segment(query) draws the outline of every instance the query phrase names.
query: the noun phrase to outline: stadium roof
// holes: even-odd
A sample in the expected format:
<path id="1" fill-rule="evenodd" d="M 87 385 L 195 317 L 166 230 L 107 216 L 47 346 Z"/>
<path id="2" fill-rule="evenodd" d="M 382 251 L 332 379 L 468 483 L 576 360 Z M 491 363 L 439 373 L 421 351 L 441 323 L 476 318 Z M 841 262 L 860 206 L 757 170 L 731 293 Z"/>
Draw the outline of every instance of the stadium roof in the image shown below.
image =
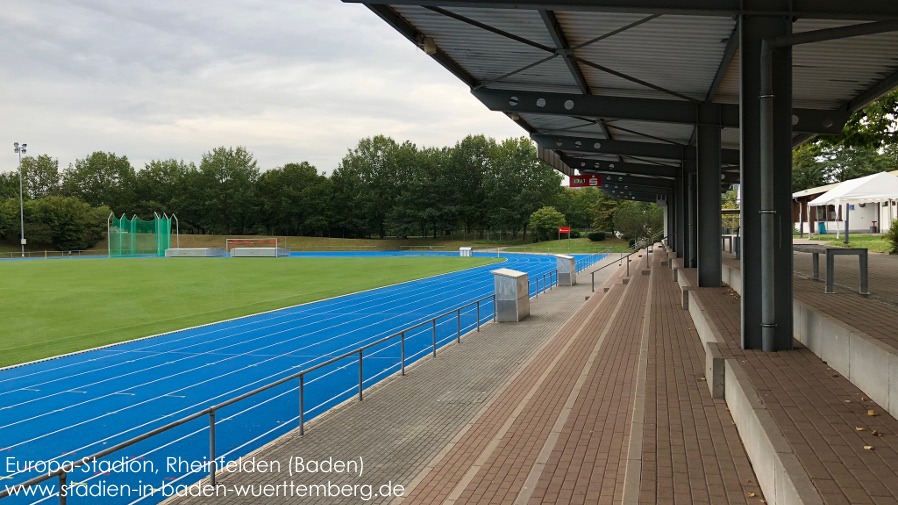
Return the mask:
<path id="1" fill-rule="evenodd" d="M 894 25 L 898 15 L 898 2 L 883 0 L 849 2 L 830 0 L 793 0 L 791 11 L 778 11 L 763 6 L 784 3 L 761 0 L 570 0 L 563 1 L 509 0 L 343 0 L 352 3 L 363 3 L 470 87 L 473 94 L 491 109 L 503 112 L 533 136 L 545 160 L 567 175 L 600 171 L 650 175 L 693 162 L 697 125 L 711 117 L 723 127 L 721 134 L 724 182 L 738 181 L 740 80 L 738 18 L 754 12 L 792 17 L 794 35 L 805 34 L 806 38 L 793 41 L 793 141 L 796 145 L 822 133 L 838 133 L 851 113 L 898 86 L 898 32 L 883 32 L 883 25 Z M 850 27 L 852 37 L 832 40 L 833 28 Z"/>

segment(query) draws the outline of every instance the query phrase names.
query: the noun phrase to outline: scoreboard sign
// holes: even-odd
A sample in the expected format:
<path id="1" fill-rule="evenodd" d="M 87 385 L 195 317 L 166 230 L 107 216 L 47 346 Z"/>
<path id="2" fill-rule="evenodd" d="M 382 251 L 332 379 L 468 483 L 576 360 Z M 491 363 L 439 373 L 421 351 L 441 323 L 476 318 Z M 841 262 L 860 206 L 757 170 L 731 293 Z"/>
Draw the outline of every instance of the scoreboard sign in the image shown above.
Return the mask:
<path id="1" fill-rule="evenodd" d="M 601 176 L 597 174 L 592 175 L 587 175 L 571 176 L 569 186 L 573 188 L 576 187 L 601 187 Z"/>

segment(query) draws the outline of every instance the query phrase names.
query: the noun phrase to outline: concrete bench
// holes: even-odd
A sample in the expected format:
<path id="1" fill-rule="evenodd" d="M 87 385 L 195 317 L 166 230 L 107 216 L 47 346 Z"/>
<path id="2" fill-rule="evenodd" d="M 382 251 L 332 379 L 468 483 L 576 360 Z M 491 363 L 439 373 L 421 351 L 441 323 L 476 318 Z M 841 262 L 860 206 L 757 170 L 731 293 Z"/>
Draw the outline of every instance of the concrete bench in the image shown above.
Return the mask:
<path id="1" fill-rule="evenodd" d="M 793 245 L 793 252 L 809 253 L 813 255 L 813 280 L 819 280 L 819 254 L 826 254 L 826 282 L 825 293 L 834 293 L 834 255 L 857 255 L 859 258 L 860 280 L 860 288 L 859 293 L 863 295 L 868 295 L 868 250 L 865 248 L 849 248 L 831 247 L 820 245 L 800 244 Z"/>

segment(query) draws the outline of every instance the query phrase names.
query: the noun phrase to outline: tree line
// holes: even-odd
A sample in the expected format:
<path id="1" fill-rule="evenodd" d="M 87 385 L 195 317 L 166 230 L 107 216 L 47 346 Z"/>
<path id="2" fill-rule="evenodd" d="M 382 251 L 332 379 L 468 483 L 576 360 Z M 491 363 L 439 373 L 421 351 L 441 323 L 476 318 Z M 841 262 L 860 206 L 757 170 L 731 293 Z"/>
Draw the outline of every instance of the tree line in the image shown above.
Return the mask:
<path id="1" fill-rule="evenodd" d="M 349 150 L 330 176 L 307 162 L 290 163 L 262 172 L 252 154 L 244 147 L 217 147 L 203 154 L 199 164 L 172 159 L 153 160 L 136 170 L 125 155 L 97 151 L 60 170 L 57 160 L 45 154 L 22 158 L 26 229 L 26 239 L 62 249 L 89 248 L 101 239 L 109 213 L 152 219 L 154 213 L 177 215 L 182 233 L 332 236 L 349 238 L 429 236 L 434 238 L 453 233 L 501 232 L 526 241 L 531 214 L 545 206 L 553 206 L 566 217 L 566 224 L 578 228 L 601 227 L 609 230 L 615 203 L 597 189 L 572 190 L 561 187 L 562 175 L 537 158 L 535 147 L 526 137 L 499 141 L 480 135 L 470 135 L 451 147 L 423 147 L 379 135 L 361 140 L 355 148 Z M 12 240 L 19 232 L 19 180 L 17 171 L 0 174 L 0 236 Z"/>
<path id="2" fill-rule="evenodd" d="M 853 114 L 839 135 L 827 136 L 820 136 L 802 145 L 793 151 L 792 190 L 797 191 L 839 182 L 880 172 L 898 170 L 898 90 L 894 90 Z"/>

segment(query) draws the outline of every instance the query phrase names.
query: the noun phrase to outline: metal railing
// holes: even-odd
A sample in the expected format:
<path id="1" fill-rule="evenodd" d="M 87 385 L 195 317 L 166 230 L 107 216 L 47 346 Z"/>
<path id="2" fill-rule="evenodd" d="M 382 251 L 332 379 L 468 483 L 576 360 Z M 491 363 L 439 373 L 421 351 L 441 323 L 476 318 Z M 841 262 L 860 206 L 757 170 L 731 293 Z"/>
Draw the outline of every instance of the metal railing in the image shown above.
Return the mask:
<path id="1" fill-rule="evenodd" d="M 528 282 L 528 296 L 534 298 L 538 298 L 540 293 L 544 293 L 556 286 L 558 282 L 557 269 L 545 273 L 540 277 L 534 277 L 534 279 Z M 534 284 L 535 282 L 535 294 L 532 296 L 529 295 L 530 290 L 530 286 Z M 540 290 L 540 280 L 542 280 L 542 290 Z"/>
<path id="2" fill-rule="evenodd" d="M 50 258 L 61 258 L 87 256 L 107 256 L 106 251 L 94 250 L 71 250 L 67 251 L 51 250 L 46 250 L 42 251 L 25 251 L 24 256 L 21 251 L 9 252 L 0 252 L 0 259 L 29 258 L 34 259 L 41 258 L 45 259 Z"/>
<path id="3" fill-rule="evenodd" d="M 399 250 L 402 251 L 445 251 L 446 247 L 445 245 L 430 245 L 428 246 L 400 246 Z"/>
<path id="4" fill-rule="evenodd" d="M 217 469 L 216 446 L 215 440 L 216 430 L 216 412 L 231 405 L 292 381 L 298 381 L 299 397 L 299 425 L 300 435 L 305 435 L 305 407 L 304 403 L 306 375 L 346 359 L 358 357 L 359 367 L 358 400 L 363 401 L 364 385 L 364 375 L 363 360 L 365 351 L 395 339 L 399 340 L 401 351 L 399 365 L 399 373 L 404 377 L 406 369 L 406 334 L 420 328 L 430 325 L 432 329 L 432 355 L 436 357 L 438 348 L 437 331 L 437 321 L 455 315 L 457 321 L 455 339 L 460 344 L 462 333 L 461 314 L 468 307 L 476 307 L 476 331 L 480 332 L 481 320 L 481 304 L 490 299 L 493 305 L 493 320 L 495 320 L 495 293 L 447 312 L 338 356 L 314 366 L 300 371 L 213 406 L 204 409 L 143 434 L 93 454 L 61 466 L 57 470 L 40 475 L 19 484 L 7 486 L 0 491 L 0 499 L 19 493 L 28 488 L 54 478 L 58 478 L 60 490 L 66 488 L 68 474 L 81 467 L 116 452 L 195 420 L 208 416 L 209 420 L 209 483 L 214 486 Z M 59 492 L 59 505 L 66 505 L 66 495 Z"/>
<path id="5" fill-rule="evenodd" d="M 612 248 L 607 248 L 600 252 L 591 254 L 585 257 L 576 260 L 576 272 L 578 273 L 599 261 L 608 255 L 612 253 Z"/>
<path id="6" fill-rule="evenodd" d="M 666 236 L 658 238 L 659 234 L 655 234 L 653 237 L 640 239 L 634 245 L 644 244 L 639 248 L 627 254 L 621 253 L 621 256 L 618 260 L 617 266 L 621 266 L 625 258 L 627 261 L 627 271 L 626 276 L 630 277 L 629 268 L 631 259 L 630 257 L 640 251 L 643 247 L 646 248 L 646 266 L 648 266 L 649 256 L 653 251 L 653 244 L 657 241 L 666 239 Z M 601 267 L 591 272 L 591 288 L 592 292 L 595 292 L 595 273 L 600 271 L 609 266 L 615 264 L 612 262 Z"/>

